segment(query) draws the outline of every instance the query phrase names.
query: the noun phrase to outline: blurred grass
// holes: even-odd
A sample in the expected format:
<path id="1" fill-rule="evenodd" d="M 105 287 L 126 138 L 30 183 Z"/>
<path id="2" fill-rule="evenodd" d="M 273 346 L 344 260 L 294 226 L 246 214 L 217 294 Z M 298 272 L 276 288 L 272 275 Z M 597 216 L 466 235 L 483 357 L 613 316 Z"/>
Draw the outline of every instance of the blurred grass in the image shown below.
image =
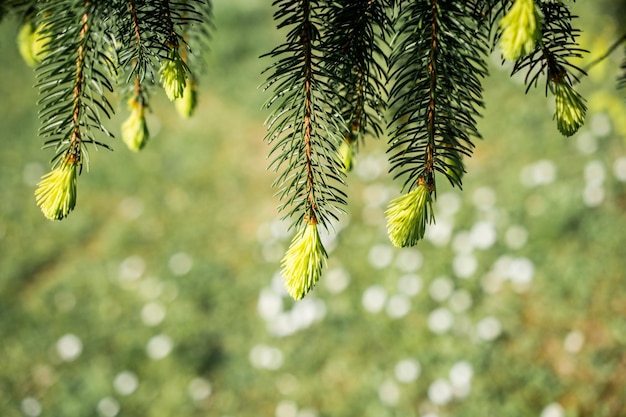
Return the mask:
<path id="1" fill-rule="evenodd" d="M 280 41 L 271 21 L 271 8 L 263 1 L 216 2 L 216 27 L 196 117 L 183 123 L 163 97 L 156 96 L 149 125 L 154 138 L 138 156 L 127 151 L 118 138 L 111 141 L 116 152 L 92 151 L 90 172 L 80 176 L 78 208 L 64 222 L 47 222 L 34 204 L 34 184 L 46 169 L 48 154 L 39 150 L 33 73 L 21 62 L 14 45 L 17 22 L 5 21 L 0 28 L 0 51 L 6 63 L 0 67 L 0 125 L 5 145 L 0 153 L 0 409 L 2 416 L 253 416 L 302 417 L 319 416 L 621 416 L 626 414 L 626 299 L 623 288 L 626 263 L 626 186 L 615 173 L 616 163 L 625 157 L 624 96 L 614 90 L 618 54 L 597 67 L 580 86 L 591 104 L 587 125 L 572 139 L 559 136 L 542 86 L 528 93 L 494 62 L 484 90 L 487 106 L 480 128 L 484 136 L 468 166 L 463 193 L 441 184 L 437 227 L 448 239 L 431 238 L 412 250 L 393 249 L 384 234 L 384 204 L 399 191 L 385 172 L 384 141 L 369 142 L 349 179 L 349 213 L 330 241 L 329 271 L 312 295 L 298 304 L 286 299 L 275 273 L 290 237 L 278 219 L 270 186 L 274 176 L 266 167 L 262 104 L 267 97 L 258 89 L 268 62 L 257 58 Z M 596 3 L 580 2 L 574 5 L 583 19 L 583 45 L 595 51 L 608 45 L 620 29 Z M 473 371 L 470 387 L 453 385 L 452 367 L 460 362 L 469 362 Z M 64 361 L 59 343 L 70 333 L 82 344 L 77 357 Z M 418 361 L 421 371 L 415 380 L 404 381 L 396 369 L 406 358 Z M 130 395 L 113 382 L 125 370 L 136 376 L 139 385 Z M 586 204 L 583 195 L 590 182 L 605 193 L 598 203 Z M 197 378 L 211 385 L 210 395 L 198 395 Z M 442 314 L 453 319 L 448 329 L 436 332 Z M 486 241 L 477 224 L 495 232 L 495 241 Z M 121 113 L 109 124 L 116 127 L 125 116 Z M 160 346 L 163 357 L 149 353 Z M 421 284 L 416 294 L 406 289 Z"/>

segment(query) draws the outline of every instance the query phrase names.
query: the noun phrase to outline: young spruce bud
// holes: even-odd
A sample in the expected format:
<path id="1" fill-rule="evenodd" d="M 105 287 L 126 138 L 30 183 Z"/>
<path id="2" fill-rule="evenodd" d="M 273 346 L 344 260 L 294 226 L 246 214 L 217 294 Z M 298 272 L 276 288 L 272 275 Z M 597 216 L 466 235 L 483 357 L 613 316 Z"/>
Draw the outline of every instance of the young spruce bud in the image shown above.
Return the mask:
<path id="1" fill-rule="evenodd" d="M 121 130 L 122 138 L 129 149 L 136 152 L 143 148 L 149 139 L 149 133 L 145 118 L 145 105 L 133 98 L 128 101 L 130 113 L 129 117 L 122 123 Z"/>
<path id="2" fill-rule="evenodd" d="M 327 258 L 327 254 L 320 238 L 317 227 L 317 223 L 312 222 L 307 225 L 295 235 L 287 252 L 281 262 L 283 281 L 287 292 L 296 300 L 301 299 L 313 288 L 318 281 L 320 277 Z"/>
<path id="3" fill-rule="evenodd" d="M 45 217 L 51 220 L 61 220 L 71 212 L 75 206 L 77 194 L 77 168 L 73 158 L 66 158 L 61 165 L 43 176 L 35 192 L 36 203 L 39 206 Z"/>
<path id="4" fill-rule="evenodd" d="M 500 46 L 503 57 L 508 60 L 514 61 L 532 52 L 535 46 L 535 42 L 539 38 L 541 34 L 538 15 L 535 7 L 534 0 L 515 0 L 514 4 L 500 22 L 500 27 L 502 31 L 500 42 Z"/>
<path id="5" fill-rule="evenodd" d="M 391 201 L 385 213 L 387 218 L 387 229 L 390 240 L 397 247 L 401 247 L 414 246 L 424 235 L 427 223 L 433 223 L 434 219 L 432 208 L 431 192 L 425 184 L 420 184 L 416 189 Z"/>

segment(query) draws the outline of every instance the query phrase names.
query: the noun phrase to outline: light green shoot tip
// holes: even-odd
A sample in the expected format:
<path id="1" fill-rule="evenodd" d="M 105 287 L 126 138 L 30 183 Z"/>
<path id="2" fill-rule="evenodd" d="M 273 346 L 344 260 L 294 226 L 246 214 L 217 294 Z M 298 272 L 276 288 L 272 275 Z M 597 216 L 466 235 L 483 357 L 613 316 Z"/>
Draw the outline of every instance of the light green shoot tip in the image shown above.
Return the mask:
<path id="1" fill-rule="evenodd" d="M 17 42 L 20 54 L 28 66 L 34 67 L 42 60 L 48 40 L 44 35 L 43 24 L 37 27 L 31 22 L 27 21 L 22 26 L 18 34 Z"/>
<path id="2" fill-rule="evenodd" d="M 534 0 L 516 0 L 509 11 L 500 22 L 500 26 L 502 29 L 502 35 L 500 41 L 500 46 L 503 57 L 508 60 L 514 61 L 532 52 L 535 46 L 535 42 L 539 38 L 541 33 L 538 21 L 538 14 L 535 7 Z"/>
<path id="3" fill-rule="evenodd" d="M 186 70 L 186 66 L 178 53 L 174 51 L 170 53 L 168 58 L 163 60 L 162 64 L 159 70 L 160 77 L 160 81 L 170 101 L 173 101 L 178 98 L 182 97 L 184 89 L 186 85 L 186 78 L 185 74 Z"/>
<path id="4" fill-rule="evenodd" d="M 39 183 L 35 193 L 36 202 L 47 219 L 54 220 L 61 220 L 71 212 L 75 206 L 77 194 L 77 169 L 75 164 L 70 161 L 65 161 L 62 165 L 54 169 L 50 172 L 44 175 Z"/>
<path id="5" fill-rule="evenodd" d="M 143 148 L 149 139 L 149 133 L 145 118 L 145 105 L 132 98 L 128 103 L 130 114 L 128 118 L 122 123 L 121 130 L 122 139 L 130 150 L 136 152 Z"/>
<path id="6" fill-rule="evenodd" d="M 584 98 L 577 92 L 573 88 L 566 80 L 561 80 L 550 82 L 550 86 L 555 98 L 555 117 L 557 122 L 557 126 L 560 132 L 566 136 L 571 136 L 583 125 L 587 110 Z"/>
<path id="7" fill-rule="evenodd" d="M 295 235 L 287 252 L 281 262 L 283 281 L 286 289 L 290 296 L 297 300 L 302 299 L 315 285 L 319 279 L 327 258 L 327 254 L 320 238 L 316 223 L 310 223 Z"/>
<path id="8" fill-rule="evenodd" d="M 185 119 L 189 118 L 192 116 L 196 106 L 196 92 L 195 83 L 191 80 L 187 79 L 186 84 L 181 97 L 177 98 L 174 102 L 176 110 L 181 117 Z"/>
<path id="9" fill-rule="evenodd" d="M 347 141 L 344 140 L 341 145 L 339 151 L 339 155 L 342 162 L 344 171 L 347 172 L 351 171 L 354 165 L 354 152 L 353 145 Z"/>
<path id="10" fill-rule="evenodd" d="M 401 247 L 414 246 L 424 235 L 427 223 L 434 223 L 434 218 L 432 208 L 432 201 L 431 194 L 426 185 L 419 185 L 416 189 L 391 201 L 386 211 L 387 223 L 387 229 L 390 240 L 397 247 Z"/>

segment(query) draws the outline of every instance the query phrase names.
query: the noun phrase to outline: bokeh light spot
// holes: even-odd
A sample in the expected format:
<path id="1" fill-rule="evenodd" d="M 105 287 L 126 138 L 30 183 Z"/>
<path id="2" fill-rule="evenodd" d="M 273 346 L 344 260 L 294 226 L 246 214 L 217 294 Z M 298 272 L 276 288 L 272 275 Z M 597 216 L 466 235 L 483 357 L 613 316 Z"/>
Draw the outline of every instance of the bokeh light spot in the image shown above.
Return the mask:
<path id="1" fill-rule="evenodd" d="M 390 265 L 393 259 L 393 250 L 391 245 L 383 244 L 377 244 L 372 247 L 369 252 L 368 257 L 370 263 L 374 268 L 379 269 L 384 269 Z"/>
<path id="2" fill-rule="evenodd" d="M 155 360 L 159 360 L 164 358 L 168 356 L 171 352 L 173 348 L 173 343 L 172 339 L 168 336 L 164 334 L 160 334 L 151 338 L 148 342 L 146 347 L 147 353 L 150 358 Z"/>
<path id="3" fill-rule="evenodd" d="M 249 354 L 249 359 L 251 364 L 255 367 L 260 369 L 277 370 L 283 365 L 283 353 L 277 348 L 262 344 L 254 345 Z"/>
<path id="4" fill-rule="evenodd" d="M 397 282 L 397 288 L 399 292 L 407 295 L 412 297 L 418 294 L 421 290 L 423 285 L 422 280 L 419 275 L 413 274 L 407 274 L 400 277 Z"/>
<path id="5" fill-rule="evenodd" d="M 193 263 L 191 256 L 186 253 L 182 252 L 178 252 L 171 256 L 168 263 L 169 268 L 171 272 L 175 275 L 180 276 L 185 275 L 190 272 L 192 267 Z"/>
<path id="6" fill-rule="evenodd" d="M 454 317 L 452 313 L 446 308 L 441 307 L 434 310 L 429 314 L 427 322 L 429 329 L 434 333 L 438 334 L 442 334 L 448 331 L 452 326 L 454 322 Z"/>
<path id="7" fill-rule="evenodd" d="M 333 268 L 327 272 L 324 276 L 324 281 L 325 287 L 330 293 L 334 294 L 338 294 L 344 291 L 348 286 L 350 282 L 350 276 L 347 270 L 343 268 Z"/>
<path id="8" fill-rule="evenodd" d="M 444 405 L 448 403 L 452 400 L 453 396 L 452 388 L 449 382 L 444 379 L 437 379 L 429 386 L 428 391 L 428 397 L 433 404 L 440 405 Z"/>
<path id="9" fill-rule="evenodd" d="M 64 361 L 68 362 L 73 361 L 79 357 L 82 352 L 83 348 L 82 342 L 76 335 L 72 334 L 66 334 L 61 337 L 57 342 L 56 347 L 57 352 L 60 358 Z"/>
<path id="10" fill-rule="evenodd" d="M 406 316 L 409 312 L 411 308 L 411 303 L 410 299 L 407 295 L 403 294 L 395 294 L 389 298 L 386 307 L 386 312 L 389 317 L 393 319 L 397 319 Z"/>
<path id="11" fill-rule="evenodd" d="M 540 417 L 564 417 L 565 415 L 565 411 L 561 405 L 557 403 L 551 403 L 543 409 L 540 415 Z"/>
<path id="12" fill-rule="evenodd" d="M 584 344 L 585 338 L 583 333 L 579 331 L 570 331 L 566 336 L 564 340 L 564 349 L 569 353 L 574 354 L 580 352 Z"/>
<path id="13" fill-rule="evenodd" d="M 32 397 L 27 397 L 22 400 L 21 405 L 22 412 L 26 415 L 30 417 L 36 417 L 40 415 L 42 411 L 42 408 L 38 400 Z"/>
<path id="14" fill-rule="evenodd" d="M 118 414 L 120 410 L 120 406 L 118 401 L 111 397 L 103 397 L 98 403 L 96 408 L 98 413 L 103 417 L 114 417 Z"/>
<path id="15" fill-rule="evenodd" d="M 492 316 L 488 316 L 479 321 L 476 327 L 477 334 L 480 339 L 487 341 L 492 341 L 496 339 L 501 334 L 502 330 L 502 326 L 499 320 Z"/>
<path id="16" fill-rule="evenodd" d="M 378 391 L 378 395 L 381 402 L 392 407 L 398 403 L 400 396 L 400 391 L 398 385 L 394 381 L 390 380 L 386 380 L 379 386 Z"/>
<path id="17" fill-rule="evenodd" d="M 387 293 L 383 287 L 376 285 L 368 288 L 364 291 L 362 298 L 362 304 L 365 309 L 369 312 L 374 313 L 380 312 L 383 308 L 385 304 L 387 297 Z"/>
<path id="18" fill-rule="evenodd" d="M 126 396 L 130 395 L 138 388 L 139 382 L 138 378 L 133 372 L 125 371 L 118 374 L 115 378 L 113 382 L 113 386 L 116 392 L 121 395 Z"/>
<path id="19" fill-rule="evenodd" d="M 413 382 L 418 379 L 421 372 L 421 365 L 416 359 L 412 358 L 408 358 L 400 361 L 395 365 L 394 369 L 394 373 L 397 381 L 403 383 L 408 384 Z"/>
<path id="20" fill-rule="evenodd" d="M 198 402 L 207 399 L 211 395 L 212 391 L 212 387 L 209 381 L 203 378 L 198 377 L 191 380 L 188 386 L 188 391 L 189 395 L 193 400 Z"/>

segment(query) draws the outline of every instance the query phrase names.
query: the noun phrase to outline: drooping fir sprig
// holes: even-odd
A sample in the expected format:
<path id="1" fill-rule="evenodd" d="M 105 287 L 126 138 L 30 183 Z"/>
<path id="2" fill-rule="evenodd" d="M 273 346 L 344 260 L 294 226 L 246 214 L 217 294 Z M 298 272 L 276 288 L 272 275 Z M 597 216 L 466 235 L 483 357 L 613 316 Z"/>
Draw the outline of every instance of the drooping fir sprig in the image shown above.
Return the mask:
<path id="1" fill-rule="evenodd" d="M 328 70 L 336 76 L 332 81 L 343 119 L 348 124 L 343 134 L 344 140 L 340 149 L 340 154 L 345 170 L 349 171 L 354 163 L 354 155 L 359 143 L 363 141 L 366 134 L 379 138 L 383 131 L 383 115 L 386 91 L 385 87 L 386 71 L 383 65 L 387 54 L 382 48 L 385 36 L 389 36 L 391 24 L 388 14 L 392 1 L 386 0 L 350 0 L 342 2 L 330 2 L 327 9 L 326 30 L 323 42 Z"/>
<path id="2" fill-rule="evenodd" d="M 135 83 L 137 78 L 140 83 L 154 83 L 154 76 L 153 69 L 160 61 L 160 57 L 166 55 L 168 51 L 164 41 L 168 33 L 163 27 L 159 14 L 149 0 L 125 0 L 116 2 L 115 15 L 116 29 L 117 51 L 118 62 L 123 71 L 122 83 Z"/>
<path id="3" fill-rule="evenodd" d="M 158 2 L 159 16 L 162 20 L 162 27 L 166 28 L 164 42 L 167 48 L 167 53 L 162 57 L 162 63 L 159 71 L 160 81 L 169 99 L 173 101 L 183 97 L 188 81 L 192 76 L 188 63 L 191 50 L 189 40 L 198 41 L 198 46 L 205 44 L 209 34 L 207 26 L 202 27 L 203 23 L 210 21 L 211 13 L 211 4 L 201 0 L 185 0 L 179 1 L 161 0 Z M 186 100 L 191 104 L 194 97 L 189 89 Z"/>
<path id="4" fill-rule="evenodd" d="M 393 244 L 400 246 L 413 245 L 423 236 L 426 223 L 432 222 L 434 218 L 429 207 L 436 194 L 436 177 L 443 174 L 453 186 L 462 187 L 463 156 L 470 156 L 473 148 L 472 138 L 479 137 L 476 122 L 482 102 L 481 78 L 487 74 L 485 60 L 489 31 L 481 17 L 479 2 L 464 2 L 433 0 L 418 2 L 403 2 L 399 17 L 398 38 L 390 59 L 392 86 L 390 93 L 390 105 L 392 113 L 389 147 L 391 170 L 395 178 L 403 178 L 407 194 L 392 202 L 387 211 L 387 226 Z"/>
<path id="5" fill-rule="evenodd" d="M 281 171 L 274 183 L 283 202 L 280 209 L 287 211 L 286 217 L 290 218 L 298 231 L 317 229 L 318 225 L 327 228 L 345 203 L 345 194 L 340 188 L 344 182 L 343 166 L 338 156 L 338 148 L 342 139 L 343 125 L 340 112 L 337 106 L 331 80 L 335 78 L 323 61 L 324 56 L 321 30 L 324 24 L 325 1 L 317 0 L 276 0 L 274 4 L 278 9 L 274 16 L 279 28 L 288 29 L 286 41 L 266 55 L 274 59 L 274 64 L 265 71 L 269 73 L 266 89 L 273 88 L 273 94 L 266 106 L 274 109 L 266 121 L 268 128 L 266 139 L 272 146 L 271 155 L 275 156 L 271 166 L 274 170 Z M 308 261 L 298 258 L 309 256 L 307 251 L 301 250 L 302 245 L 314 248 L 319 258 L 324 249 L 318 237 L 312 240 L 318 233 L 309 232 L 297 237 L 283 259 L 285 284 L 290 288 L 305 288 L 305 293 L 297 291 L 293 294 L 300 296 L 307 292 L 317 280 L 319 268 L 293 268 L 288 265 L 299 265 Z M 293 275 L 303 271 L 304 275 Z"/>
<path id="6" fill-rule="evenodd" d="M 585 99 L 575 91 L 573 86 L 585 72 L 580 68 L 571 62 L 571 58 L 581 58 L 586 51 L 580 48 L 576 40 L 580 31 L 572 26 L 572 20 L 576 17 L 571 14 L 568 5 L 558 1 L 532 0 L 516 0 L 516 3 L 528 3 L 526 14 L 513 12 L 513 7 L 501 22 L 501 28 L 505 34 L 511 27 L 523 27 L 518 31 L 525 36 L 525 42 L 519 41 L 522 46 L 518 57 L 511 56 L 512 59 L 517 59 L 511 74 L 521 71 L 526 71 L 525 81 L 527 85 L 526 91 L 538 84 L 540 78 L 545 77 L 545 91 L 552 93 L 555 99 L 555 117 L 559 131 L 566 136 L 571 136 L 581 127 L 584 122 L 586 111 Z M 530 17 L 530 2 L 532 4 L 537 23 L 533 25 L 523 25 Z M 535 48 L 529 50 L 531 43 Z M 530 26 L 535 27 L 534 31 L 530 30 Z M 507 57 L 504 48 L 503 55 Z M 520 19 L 516 21 L 513 17 Z"/>
<path id="7" fill-rule="evenodd" d="M 106 29 L 102 27 L 102 15 L 111 11 L 101 2 L 84 1 L 79 3 L 71 2 L 47 2 L 42 5 L 41 14 L 44 18 L 42 23 L 45 46 L 41 63 L 37 68 L 38 87 L 41 95 L 39 116 L 42 121 L 41 136 L 47 138 L 44 147 L 55 148 L 52 174 L 44 176 L 36 191 L 37 203 L 48 219 L 59 220 L 66 216 L 74 207 L 76 192 L 75 171 L 81 172 L 84 163 L 88 161 L 87 145 L 92 144 L 108 149 L 109 145 L 96 139 L 97 132 L 112 136 L 102 123 L 102 115 L 108 118 L 114 111 L 104 92 L 113 92 L 113 87 L 109 80 L 111 72 L 115 72 L 115 65 L 105 53 L 107 40 Z M 67 204 L 64 198 L 45 198 L 41 195 L 51 195 L 44 190 L 61 189 L 66 189 L 54 193 L 71 196 L 72 204 Z"/>
<path id="8" fill-rule="evenodd" d="M 101 140 L 101 136 L 114 137 L 103 124 L 115 111 L 109 100 L 116 87 L 127 99 L 129 115 L 122 125 L 122 138 L 131 150 L 142 149 L 149 137 L 145 114 L 148 108 L 149 91 L 156 82 L 157 74 L 167 94 L 173 99 L 178 99 L 177 106 L 184 117 L 190 116 L 195 105 L 195 75 L 190 67 L 202 67 L 202 61 L 194 58 L 207 43 L 211 16 L 211 2 L 206 0 L 157 1 L 135 0 L 112 0 L 106 1 L 76 0 L 42 1 L 13 0 L 1 3 L 2 18 L 8 11 L 22 18 L 22 27 L 18 36 L 18 45 L 25 62 L 36 67 L 41 126 L 39 133 L 44 139 L 44 148 L 53 148 L 52 172 L 43 176 L 36 192 L 36 200 L 46 217 L 56 220 L 64 218 L 75 207 L 77 180 L 89 158 L 89 145 L 111 149 L 110 143 Z"/>

